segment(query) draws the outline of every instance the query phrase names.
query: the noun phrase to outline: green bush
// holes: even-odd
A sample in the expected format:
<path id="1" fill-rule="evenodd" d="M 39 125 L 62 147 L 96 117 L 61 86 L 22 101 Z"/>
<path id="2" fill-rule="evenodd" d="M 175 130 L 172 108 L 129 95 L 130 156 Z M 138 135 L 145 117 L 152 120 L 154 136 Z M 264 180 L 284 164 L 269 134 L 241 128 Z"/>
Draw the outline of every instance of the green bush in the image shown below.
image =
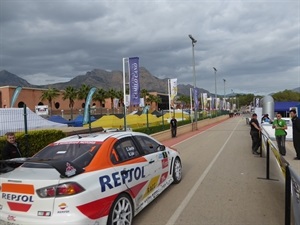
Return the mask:
<path id="1" fill-rule="evenodd" d="M 30 157 L 43 148 L 47 146 L 47 145 L 60 139 L 66 137 L 66 135 L 63 131 L 57 130 L 39 130 L 37 131 L 29 131 L 27 135 L 23 132 L 20 133 L 16 133 L 16 139 L 19 144 L 22 156 L 26 157 Z M 0 149 L 2 150 L 4 147 L 6 143 L 6 136 L 2 136 L 4 137 L 0 137 Z M 0 151 L 0 159 L 2 158 L 1 153 Z"/>

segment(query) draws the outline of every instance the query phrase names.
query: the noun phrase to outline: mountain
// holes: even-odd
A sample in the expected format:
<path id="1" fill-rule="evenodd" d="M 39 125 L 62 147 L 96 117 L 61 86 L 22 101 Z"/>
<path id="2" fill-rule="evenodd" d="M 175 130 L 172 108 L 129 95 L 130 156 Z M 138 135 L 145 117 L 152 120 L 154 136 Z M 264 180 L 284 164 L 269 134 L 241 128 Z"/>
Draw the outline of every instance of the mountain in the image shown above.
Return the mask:
<path id="1" fill-rule="evenodd" d="M 9 72 L 5 70 L 1 70 L 3 71 L 0 71 L 0 86 L 17 86 L 28 87 L 32 87 L 35 85 L 32 85 L 26 81 L 27 80 L 21 78 L 16 75 Z"/>
<path id="2" fill-rule="evenodd" d="M 118 90 L 123 90 L 123 71 L 108 71 L 99 69 L 95 69 L 88 72 L 84 75 L 79 75 L 67 82 L 64 82 L 46 85 L 33 85 L 29 83 L 25 80 L 19 77 L 4 70 L 0 72 L 0 86 L 21 86 L 25 87 L 46 88 L 56 88 L 60 90 L 64 89 L 68 86 L 72 86 L 78 89 L 83 84 L 89 85 L 93 87 L 103 88 L 105 90 L 112 88 Z M 140 67 L 140 82 L 141 90 L 145 89 L 150 92 L 168 93 L 168 78 L 160 79 L 152 75 L 145 67 Z M 178 95 L 190 95 L 190 89 L 194 86 L 188 85 L 178 84 Z M 209 93 L 206 89 L 198 88 L 198 93 Z"/>

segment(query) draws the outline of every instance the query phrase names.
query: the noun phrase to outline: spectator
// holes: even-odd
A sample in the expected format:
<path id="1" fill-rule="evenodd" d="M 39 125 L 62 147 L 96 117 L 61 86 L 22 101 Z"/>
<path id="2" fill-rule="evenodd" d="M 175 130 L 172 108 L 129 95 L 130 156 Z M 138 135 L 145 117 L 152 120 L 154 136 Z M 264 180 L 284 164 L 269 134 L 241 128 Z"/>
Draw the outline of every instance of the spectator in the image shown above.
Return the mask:
<path id="1" fill-rule="evenodd" d="M 7 141 L 5 146 L 2 150 L 2 158 L 3 160 L 15 158 L 21 157 L 21 155 L 20 151 L 18 147 L 18 143 L 16 142 L 16 138 L 14 133 L 12 132 L 8 132 L 7 134 L 6 132 Z"/>
<path id="2" fill-rule="evenodd" d="M 250 123 L 251 128 L 250 133 L 252 141 L 252 153 L 256 155 L 258 155 L 259 154 L 258 149 L 259 148 L 261 143 L 260 139 L 260 135 L 261 127 L 260 129 L 259 123 L 257 119 L 257 115 L 258 114 L 254 113 L 251 118 Z"/>
<path id="3" fill-rule="evenodd" d="M 281 155 L 285 156 L 286 155 L 286 151 L 285 144 L 287 132 L 285 131 L 287 128 L 287 126 L 285 120 L 282 119 L 282 115 L 279 113 L 277 113 L 276 118 L 273 123 L 272 128 L 275 129 L 275 135 L 277 143 L 278 149 Z"/>
<path id="4" fill-rule="evenodd" d="M 171 120 L 170 121 L 170 125 L 172 137 L 176 137 L 177 131 L 177 121 L 175 117 L 173 116 Z"/>
<path id="5" fill-rule="evenodd" d="M 293 136 L 293 143 L 296 153 L 296 157 L 293 159 L 298 160 L 300 160 L 300 127 L 300 120 L 297 115 L 295 109 L 291 109 L 290 111 L 291 121 L 292 119 Z"/>
<path id="6" fill-rule="evenodd" d="M 272 124 L 272 120 L 270 119 L 268 114 L 266 114 L 262 117 L 261 122 L 261 123 L 265 123 Z"/>

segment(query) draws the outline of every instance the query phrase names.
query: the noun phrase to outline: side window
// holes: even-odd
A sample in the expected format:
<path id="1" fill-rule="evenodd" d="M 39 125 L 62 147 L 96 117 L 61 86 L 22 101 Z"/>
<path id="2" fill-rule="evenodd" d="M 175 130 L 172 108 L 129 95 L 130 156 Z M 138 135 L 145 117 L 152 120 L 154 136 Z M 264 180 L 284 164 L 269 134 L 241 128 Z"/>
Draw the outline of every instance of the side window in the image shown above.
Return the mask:
<path id="1" fill-rule="evenodd" d="M 157 148 L 159 145 L 157 142 L 147 137 L 141 136 L 137 136 L 136 138 L 137 140 L 141 146 L 145 154 L 150 154 L 156 152 L 157 152 Z"/>
<path id="2" fill-rule="evenodd" d="M 111 153 L 111 159 L 113 163 L 118 163 L 140 156 L 140 155 L 136 147 L 131 138 L 125 138 L 120 140 L 115 144 Z"/>

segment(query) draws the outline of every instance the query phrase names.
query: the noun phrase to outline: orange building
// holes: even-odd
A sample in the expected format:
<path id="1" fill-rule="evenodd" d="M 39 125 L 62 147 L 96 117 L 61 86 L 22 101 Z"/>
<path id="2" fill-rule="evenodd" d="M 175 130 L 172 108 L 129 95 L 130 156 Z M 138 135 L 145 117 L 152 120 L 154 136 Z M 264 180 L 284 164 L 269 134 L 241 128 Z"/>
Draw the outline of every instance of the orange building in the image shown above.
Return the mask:
<path id="1" fill-rule="evenodd" d="M 30 109 L 35 112 L 35 106 L 49 105 L 48 100 L 41 100 L 42 93 L 48 89 L 33 88 L 27 87 L 23 87 L 18 97 L 13 106 L 11 105 L 11 101 L 15 91 L 17 87 L 15 86 L 2 86 L 0 89 L 0 108 L 21 108 L 25 105 Z M 117 114 L 123 114 L 123 107 L 119 104 L 116 109 L 111 109 L 111 99 L 106 99 L 101 108 L 100 106 L 100 102 L 96 101 L 92 101 L 91 105 L 93 109 L 93 113 L 98 114 L 106 114 L 110 113 Z M 61 114 L 70 115 L 69 100 L 63 100 L 63 94 L 64 90 L 60 90 L 60 96 L 59 96 L 53 100 L 51 108 L 52 110 L 52 115 L 59 115 Z M 76 100 L 73 108 L 73 114 L 81 114 L 85 106 L 85 100 Z M 153 102 L 151 108 L 153 110 L 159 107 Z M 137 110 L 138 108 L 134 107 L 130 110 Z M 150 93 L 154 95 L 158 95 L 158 93 Z"/>

